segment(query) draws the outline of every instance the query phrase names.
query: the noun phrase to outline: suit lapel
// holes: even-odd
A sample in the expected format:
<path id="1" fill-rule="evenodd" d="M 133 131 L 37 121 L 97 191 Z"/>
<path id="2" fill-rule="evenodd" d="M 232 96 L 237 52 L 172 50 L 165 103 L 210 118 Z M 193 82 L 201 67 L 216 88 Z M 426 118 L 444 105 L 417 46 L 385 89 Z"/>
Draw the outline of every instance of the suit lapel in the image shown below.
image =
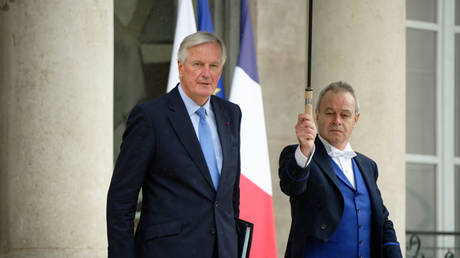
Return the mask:
<path id="1" fill-rule="evenodd" d="M 211 188 L 214 189 L 209 170 L 208 170 L 204 156 L 202 152 L 201 147 L 189 116 L 184 103 L 181 98 L 177 86 L 169 93 L 168 114 L 168 118 L 173 128 L 182 144 L 189 154 L 201 173 L 205 178 Z"/>
<path id="2" fill-rule="evenodd" d="M 219 104 L 219 102 L 215 100 L 216 96 L 211 96 L 211 103 L 215 117 L 216 125 L 217 129 L 222 150 L 222 155 L 223 157 L 221 174 L 218 190 L 222 184 L 226 184 L 221 182 L 225 180 L 229 176 L 230 176 L 224 168 L 225 168 L 228 163 L 231 163 L 232 156 L 231 153 L 232 148 L 231 143 L 231 137 L 230 122 L 228 114 L 223 106 Z"/>
<path id="3" fill-rule="evenodd" d="M 375 216 L 381 212 L 377 208 L 379 198 L 378 197 L 379 195 L 375 186 L 375 180 L 372 175 L 373 175 L 373 172 L 370 164 L 369 161 L 360 154 L 359 154 L 354 158 L 357 165 L 366 184 L 369 195 L 370 200 L 371 200 L 372 211 L 374 216 Z"/>
<path id="4" fill-rule="evenodd" d="M 326 150 L 324 146 L 317 136 L 315 142 L 316 149 L 313 158 L 320 168 L 332 181 L 337 188 L 340 189 L 338 182 L 338 179 L 335 173 L 335 171 L 332 165 Z"/>

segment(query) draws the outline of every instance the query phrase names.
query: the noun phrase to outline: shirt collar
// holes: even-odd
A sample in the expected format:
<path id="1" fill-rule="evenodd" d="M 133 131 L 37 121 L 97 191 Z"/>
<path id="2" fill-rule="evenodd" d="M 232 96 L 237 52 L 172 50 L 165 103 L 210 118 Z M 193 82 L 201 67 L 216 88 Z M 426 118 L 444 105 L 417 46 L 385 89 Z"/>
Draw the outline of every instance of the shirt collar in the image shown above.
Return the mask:
<path id="1" fill-rule="evenodd" d="M 188 112 L 189 116 L 193 115 L 201 106 L 199 105 L 190 98 L 183 90 L 180 84 L 179 85 L 178 90 Z M 204 103 L 203 107 L 206 111 L 206 114 L 209 115 L 210 113 L 210 97 L 209 97 L 205 104 Z"/>
<path id="2" fill-rule="evenodd" d="M 352 158 L 356 156 L 358 155 L 352 150 L 352 149 L 350 144 L 348 142 L 344 150 L 340 150 L 330 144 L 318 134 L 319 139 L 320 139 L 324 146 L 329 156 L 334 157 L 339 157 Z"/>

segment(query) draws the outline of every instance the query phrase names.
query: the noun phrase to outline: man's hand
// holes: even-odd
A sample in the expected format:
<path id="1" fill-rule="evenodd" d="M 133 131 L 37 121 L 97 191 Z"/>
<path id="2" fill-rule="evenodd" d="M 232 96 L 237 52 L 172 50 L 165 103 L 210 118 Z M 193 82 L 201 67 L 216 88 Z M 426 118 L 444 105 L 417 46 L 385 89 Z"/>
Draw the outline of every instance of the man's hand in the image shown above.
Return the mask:
<path id="1" fill-rule="evenodd" d="M 313 148 L 316 135 L 316 128 L 312 115 L 303 113 L 298 115 L 298 119 L 297 123 L 295 127 L 296 131 L 296 135 L 300 145 L 300 149 L 305 156 L 309 157 Z"/>

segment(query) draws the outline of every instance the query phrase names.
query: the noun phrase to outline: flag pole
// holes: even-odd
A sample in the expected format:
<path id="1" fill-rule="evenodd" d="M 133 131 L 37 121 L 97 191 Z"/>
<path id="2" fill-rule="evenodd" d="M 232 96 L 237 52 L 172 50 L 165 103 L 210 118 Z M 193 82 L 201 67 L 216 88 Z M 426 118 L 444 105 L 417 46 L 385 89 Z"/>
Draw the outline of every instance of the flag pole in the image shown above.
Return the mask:
<path id="1" fill-rule="evenodd" d="M 309 0 L 309 20 L 308 41 L 308 46 L 307 75 L 307 85 L 305 91 L 305 113 L 312 115 L 312 96 L 313 90 L 311 86 L 311 74 L 312 46 L 312 28 L 313 6 L 313 0 Z"/>

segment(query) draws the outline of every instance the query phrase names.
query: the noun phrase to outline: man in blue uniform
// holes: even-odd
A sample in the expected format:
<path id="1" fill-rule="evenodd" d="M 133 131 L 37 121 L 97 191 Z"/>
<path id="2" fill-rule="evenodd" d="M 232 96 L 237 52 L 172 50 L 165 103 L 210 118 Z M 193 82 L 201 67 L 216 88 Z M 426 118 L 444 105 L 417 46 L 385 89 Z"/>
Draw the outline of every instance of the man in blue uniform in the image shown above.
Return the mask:
<path id="1" fill-rule="evenodd" d="M 398 258 L 402 256 L 392 223 L 388 218 L 389 214 L 383 203 L 377 184 L 378 171 L 376 163 L 364 155 L 353 151 L 349 143 L 350 136 L 358 121 L 360 115 L 358 102 L 353 88 L 345 82 L 336 82 L 329 85 L 321 91 L 316 108 L 316 121 L 318 128 L 318 136 L 312 115 L 300 114 L 295 128 L 299 144 L 285 147 L 280 156 L 279 176 L 282 191 L 290 197 L 292 222 L 285 258 L 314 258 L 318 257 L 363 258 Z"/>

